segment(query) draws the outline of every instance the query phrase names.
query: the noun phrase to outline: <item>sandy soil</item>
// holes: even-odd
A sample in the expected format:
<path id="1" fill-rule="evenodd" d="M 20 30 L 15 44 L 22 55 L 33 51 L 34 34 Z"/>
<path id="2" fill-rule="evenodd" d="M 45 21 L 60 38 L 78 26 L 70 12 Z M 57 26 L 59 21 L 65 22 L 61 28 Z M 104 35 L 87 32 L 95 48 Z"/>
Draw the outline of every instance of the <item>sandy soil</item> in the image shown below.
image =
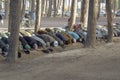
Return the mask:
<path id="1" fill-rule="evenodd" d="M 60 50 L 60 47 L 58 50 L 61 52 L 57 52 L 57 49 L 52 53 L 48 54 L 44 54 L 39 51 L 41 50 L 31 52 L 34 54 L 27 55 L 23 54 L 21 59 L 19 59 L 17 63 L 11 65 L 2 60 L 1 62 L 0 60 L 0 80 L 120 80 L 120 38 L 115 38 L 113 43 L 110 43 L 98 42 L 96 48 L 86 48 L 88 49 L 82 48 L 82 45 L 78 44 L 74 44 L 70 46 L 66 49 L 64 51 Z M 73 48 L 74 46 L 74 50 Z"/>

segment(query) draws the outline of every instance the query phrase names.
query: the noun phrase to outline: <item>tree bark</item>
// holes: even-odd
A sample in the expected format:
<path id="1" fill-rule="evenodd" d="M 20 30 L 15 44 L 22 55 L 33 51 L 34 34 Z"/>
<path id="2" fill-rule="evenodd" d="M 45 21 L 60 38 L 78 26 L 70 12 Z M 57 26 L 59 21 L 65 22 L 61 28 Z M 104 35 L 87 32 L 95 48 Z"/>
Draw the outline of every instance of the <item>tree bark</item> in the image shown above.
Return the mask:
<path id="1" fill-rule="evenodd" d="M 48 15 L 46 16 L 51 17 L 52 7 L 52 0 L 49 0 L 49 4 Z"/>
<path id="2" fill-rule="evenodd" d="M 10 5 L 10 0 L 5 0 L 5 19 L 7 19 L 9 14 L 9 5 L 10 7 L 9 3 Z"/>
<path id="3" fill-rule="evenodd" d="M 100 17 L 100 12 L 101 8 L 100 10 L 101 5 L 100 7 L 101 0 L 99 0 L 98 3 L 98 11 L 97 20 L 97 22 Z"/>
<path id="4" fill-rule="evenodd" d="M 58 0 L 57 10 L 60 10 L 61 9 L 62 1 L 63 0 Z"/>
<path id="5" fill-rule="evenodd" d="M 52 16 L 56 17 L 57 15 L 57 2 L 58 1 L 54 0 L 54 15 Z"/>
<path id="6" fill-rule="evenodd" d="M 30 16 L 32 20 L 34 14 L 35 8 L 35 0 L 31 0 L 30 2 L 31 6 L 31 11 Z"/>
<path id="7" fill-rule="evenodd" d="M 87 32 L 87 36 L 86 40 L 85 47 L 95 47 L 96 43 L 96 30 L 97 18 L 97 14 L 98 4 L 98 0 L 89 0 L 89 11 L 88 15 L 89 13 L 88 18 L 88 23 Z"/>
<path id="8" fill-rule="evenodd" d="M 9 49 L 9 53 L 7 57 L 7 59 L 10 63 L 14 63 L 16 61 L 17 57 L 18 50 L 17 52 L 18 48 L 19 34 L 20 21 L 21 13 L 21 8 L 20 10 L 21 6 L 21 0 L 10 0 L 10 15 L 11 17 L 10 21 L 11 19 L 11 24 L 9 26 L 11 27 L 10 34 L 10 42 L 9 47 L 10 45 Z"/>
<path id="9" fill-rule="evenodd" d="M 25 0 L 21 0 L 22 8 L 21 16 L 21 20 L 23 20 L 25 13 L 26 4 Z"/>
<path id="10" fill-rule="evenodd" d="M 73 6 L 69 4 L 71 4 L 71 0 L 68 0 L 68 11 L 72 10 L 71 9 L 71 6 Z"/>
<path id="11" fill-rule="evenodd" d="M 118 2 L 118 9 L 120 9 L 120 0 Z"/>
<path id="12" fill-rule="evenodd" d="M 42 16 L 45 16 L 46 12 L 46 0 L 43 0 L 43 9 Z"/>
<path id="13" fill-rule="evenodd" d="M 48 0 L 46 0 L 46 4 L 45 11 L 45 15 L 48 16 Z"/>
<path id="14" fill-rule="evenodd" d="M 37 5 L 36 6 L 36 17 L 35 30 L 34 32 L 37 33 L 40 28 L 41 22 L 41 0 L 36 0 Z"/>
<path id="15" fill-rule="evenodd" d="M 65 7 L 65 0 L 63 0 L 62 11 L 62 17 L 64 17 Z"/>
<path id="16" fill-rule="evenodd" d="M 116 5 L 116 0 L 114 0 L 113 2 L 113 6 L 114 18 L 116 14 L 117 3 Z"/>
<path id="17" fill-rule="evenodd" d="M 82 2 L 81 13 L 80 22 L 84 25 L 82 26 L 87 27 L 88 19 L 88 10 L 89 4 L 89 0 L 82 0 Z"/>
<path id="18" fill-rule="evenodd" d="M 76 13 L 77 7 L 76 3 L 77 5 L 77 0 L 72 0 L 72 1 L 71 5 L 72 3 L 71 8 L 71 13 L 70 20 L 70 24 L 69 27 L 70 25 L 70 30 L 73 30 L 73 27 L 76 21 Z"/>
<path id="19" fill-rule="evenodd" d="M 111 4 L 112 0 L 106 0 L 106 9 L 107 15 L 107 19 L 108 27 L 107 25 L 108 29 L 108 39 L 107 40 L 108 42 L 112 42 L 113 40 L 113 23 L 112 10 L 111 9 L 112 5 Z"/>

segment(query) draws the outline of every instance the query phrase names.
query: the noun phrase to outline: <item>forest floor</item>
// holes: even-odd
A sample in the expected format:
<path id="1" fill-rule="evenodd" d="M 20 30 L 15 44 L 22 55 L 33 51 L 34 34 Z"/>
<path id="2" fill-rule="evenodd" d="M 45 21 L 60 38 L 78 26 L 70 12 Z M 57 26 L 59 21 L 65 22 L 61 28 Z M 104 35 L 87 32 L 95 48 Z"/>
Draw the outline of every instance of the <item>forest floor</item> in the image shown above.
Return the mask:
<path id="1" fill-rule="evenodd" d="M 3 60 L 0 61 L 0 80 L 120 80 L 120 38 L 114 38 L 114 42 L 112 43 L 106 43 L 103 41 L 97 42 L 97 44 L 96 48 L 83 48 L 83 45 L 79 43 L 70 45 L 64 50 L 60 48 L 58 48 L 54 49 L 54 52 L 47 54 L 40 52 L 40 50 L 34 51 L 30 54 L 29 55 L 23 54 L 21 59 L 17 59 L 19 60 L 14 64 L 9 64 Z"/>

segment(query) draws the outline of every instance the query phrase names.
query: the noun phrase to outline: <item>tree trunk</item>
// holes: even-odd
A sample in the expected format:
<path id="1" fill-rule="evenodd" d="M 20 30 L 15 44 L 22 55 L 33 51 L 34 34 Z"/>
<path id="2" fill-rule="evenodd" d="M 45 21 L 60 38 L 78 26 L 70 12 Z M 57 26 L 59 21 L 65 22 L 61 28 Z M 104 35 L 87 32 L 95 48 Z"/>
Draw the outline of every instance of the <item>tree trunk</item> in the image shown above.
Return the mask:
<path id="1" fill-rule="evenodd" d="M 68 11 L 72 10 L 71 9 L 71 6 L 73 6 L 69 4 L 71 4 L 71 0 L 68 0 Z"/>
<path id="2" fill-rule="evenodd" d="M 87 32 L 87 36 L 86 40 L 85 47 L 95 47 L 96 43 L 96 30 L 97 16 L 98 2 L 98 0 L 89 0 L 89 11 L 88 15 L 89 13 L 88 18 L 88 23 Z"/>
<path id="3" fill-rule="evenodd" d="M 62 0 L 58 0 L 57 10 L 60 10 L 61 8 Z"/>
<path id="4" fill-rule="evenodd" d="M 37 5 L 36 6 L 36 17 L 35 30 L 34 32 L 37 33 L 40 28 L 41 22 L 41 0 L 36 0 Z"/>
<path id="5" fill-rule="evenodd" d="M 118 9 L 120 9 L 120 0 L 118 2 Z"/>
<path id="6" fill-rule="evenodd" d="M 56 17 L 57 15 L 57 3 L 56 2 L 58 1 L 54 0 L 54 15 L 52 16 Z"/>
<path id="7" fill-rule="evenodd" d="M 42 16 L 45 16 L 46 12 L 46 0 L 43 0 L 43 9 Z"/>
<path id="8" fill-rule="evenodd" d="M 89 0 L 82 0 L 81 15 L 80 20 L 81 23 L 83 23 L 83 26 L 86 27 L 87 27 L 88 17 L 88 10 L 89 4 Z"/>
<path id="9" fill-rule="evenodd" d="M 99 0 L 98 3 L 98 11 L 97 20 L 97 22 L 100 17 L 100 12 L 101 8 L 100 10 L 101 5 L 100 7 L 101 0 Z"/>
<path id="10" fill-rule="evenodd" d="M 116 0 L 116 10 L 118 10 L 119 0 Z"/>
<path id="11" fill-rule="evenodd" d="M 10 0 L 5 0 L 5 19 L 7 19 L 9 14 L 9 8 Z"/>
<path id="12" fill-rule="evenodd" d="M 31 11 L 30 15 L 31 19 L 33 19 L 35 8 L 35 0 L 32 0 L 30 1 L 31 5 Z"/>
<path id="13" fill-rule="evenodd" d="M 21 20 L 23 20 L 25 13 L 26 4 L 24 3 L 26 3 L 25 0 L 21 0 L 22 8 L 21 16 Z"/>
<path id="14" fill-rule="evenodd" d="M 116 14 L 116 12 L 115 14 L 117 5 L 116 2 L 116 0 L 114 0 L 113 2 L 113 6 L 114 18 Z"/>
<path id="15" fill-rule="evenodd" d="M 71 2 L 72 6 L 71 4 L 71 10 L 70 23 L 70 30 L 73 30 L 73 27 L 76 21 L 76 13 L 77 7 L 76 3 L 77 5 L 77 0 L 72 0 L 72 4 Z"/>
<path id="16" fill-rule="evenodd" d="M 112 5 L 111 4 L 112 0 L 106 0 L 106 9 L 107 15 L 107 19 L 108 27 L 107 25 L 108 29 L 108 40 L 106 41 L 111 42 L 113 41 L 113 25 L 111 24 L 113 24 L 112 11 L 111 9 Z"/>
<path id="17" fill-rule="evenodd" d="M 62 11 L 62 17 L 64 17 L 65 7 L 65 0 L 63 0 Z"/>
<path id="18" fill-rule="evenodd" d="M 2 11 L 2 0 L 0 2 L 0 11 Z"/>
<path id="19" fill-rule="evenodd" d="M 17 52 L 18 48 L 19 34 L 20 21 L 21 13 L 21 8 L 20 10 L 21 6 L 21 0 L 10 0 L 10 15 L 11 17 L 10 21 L 11 19 L 11 24 L 9 26 L 11 27 L 10 34 L 11 32 L 10 37 L 10 42 L 9 47 L 10 45 L 9 49 L 9 53 L 7 57 L 8 62 L 13 63 L 16 61 L 17 57 L 16 54 L 17 56 L 18 50 Z"/>
<path id="20" fill-rule="evenodd" d="M 45 11 L 45 15 L 48 16 L 48 0 L 46 0 L 46 4 Z"/>
<path id="21" fill-rule="evenodd" d="M 52 7 L 52 0 L 49 0 L 49 4 L 48 15 L 46 16 L 51 17 Z"/>

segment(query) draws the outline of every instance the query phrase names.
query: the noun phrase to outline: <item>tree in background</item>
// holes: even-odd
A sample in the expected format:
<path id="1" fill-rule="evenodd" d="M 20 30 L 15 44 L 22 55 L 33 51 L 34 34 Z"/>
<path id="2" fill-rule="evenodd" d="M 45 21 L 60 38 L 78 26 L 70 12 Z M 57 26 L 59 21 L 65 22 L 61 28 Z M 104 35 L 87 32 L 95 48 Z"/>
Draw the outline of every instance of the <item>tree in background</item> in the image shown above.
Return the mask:
<path id="1" fill-rule="evenodd" d="M 57 15 L 57 2 L 58 1 L 54 0 L 54 15 L 52 16 L 56 17 Z"/>
<path id="2" fill-rule="evenodd" d="M 42 0 L 43 4 L 42 16 L 45 16 L 46 12 L 46 3 L 47 1 L 46 0 Z"/>
<path id="3" fill-rule="evenodd" d="M 120 0 L 118 0 L 118 9 L 120 9 Z"/>
<path id="4" fill-rule="evenodd" d="M 100 10 L 101 5 L 99 4 L 101 4 L 101 0 L 99 0 L 98 3 L 98 9 L 97 20 L 100 18 L 100 12 L 101 8 Z"/>
<path id="5" fill-rule="evenodd" d="M 21 19 L 22 21 L 25 15 L 26 5 L 26 0 L 21 0 L 22 8 L 21 17 Z"/>
<path id="6" fill-rule="evenodd" d="M 71 4 L 71 0 L 68 0 L 68 11 L 72 10 L 71 9 L 71 6 L 73 6 L 69 4 Z"/>
<path id="7" fill-rule="evenodd" d="M 62 17 L 64 17 L 65 7 L 65 0 L 63 0 L 62 11 Z"/>
<path id="8" fill-rule="evenodd" d="M 108 30 L 108 37 L 107 41 L 110 42 L 114 41 L 113 40 L 113 24 L 112 11 L 111 7 L 112 8 L 111 2 L 112 4 L 112 0 L 106 0 L 106 8 L 107 16 L 107 20 L 108 26 L 107 24 Z"/>
<path id="9" fill-rule="evenodd" d="M 18 52 L 17 49 L 18 51 L 18 47 L 19 35 L 19 31 L 20 23 L 21 11 L 20 7 L 21 9 L 21 0 L 10 0 L 10 14 L 11 18 L 10 16 L 11 20 L 10 18 L 11 22 L 9 26 L 11 27 L 10 34 L 10 42 L 9 47 L 10 45 L 9 49 L 9 53 L 7 57 L 7 59 L 10 63 L 14 63 L 16 60 L 17 56 L 16 56 Z"/>
<path id="10" fill-rule="evenodd" d="M 35 3 L 37 1 L 33 0 L 31 0 L 29 1 L 31 8 L 30 12 L 31 10 L 30 15 L 31 18 L 29 19 L 33 19 L 34 18 L 35 10 L 35 6 L 36 8 Z"/>
<path id="11" fill-rule="evenodd" d="M 117 5 L 116 0 L 112 1 L 113 5 L 112 3 L 113 7 L 113 14 L 115 15 L 113 15 L 115 18 L 117 7 Z"/>
<path id="12" fill-rule="evenodd" d="M 58 0 L 57 6 L 57 10 L 60 10 L 61 9 L 62 1 L 63 0 Z"/>
<path id="13" fill-rule="evenodd" d="M 41 2 L 42 4 L 41 0 L 36 0 L 36 4 L 37 2 L 36 7 L 36 17 L 35 30 L 34 32 L 37 33 L 40 28 L 41 22 Z"/>
<path id="14" fill-rule="evenodd" d="M 77 5 L 77 0 L 72 0 L 72 1 L 71 5 L 72 3 L 71 10 L 70 20 L 70 24 L 69 27 L 70 25 L 70 30 L 72 30 L 74 25 L 76 21 L 76 15 L 77 7 L 76 3 Z"/>
<path id="15" fill-rule="evenodd" d="M 51 17 L 52 11 L 52 0 L 49 0 L 49 7 L 47 17 Z"/>
<path id="16" fill-rule="evenodd" d="M 4 7 L 5 5 L 5 19 L 8 19 L 9 11 L 9 5 L 10 7 L 9 3 L 10 5 L 10 0 L 5 0 L 4 4 L 5 3 Z"/>
<path id="17" fill-rule="evenodd" d="M 96 43 L 96 31 L 97 17 L 98 4 L 98 0 L 89 0 L 89 11 L 88 15 L 89 13 L 88 18 L 88 23 L 87 32 L 87 36 L 86 40 L 85 47 L 95 47 Z"/>
<path id="18" fill-rule="evenodd" d="M 87 27 L 88 17 L 88 10 L 89 4 L 89 0 L 82 0 L 81 13 L 80 22 L 84 24 L 82 25 L 85 27 Z"/>

